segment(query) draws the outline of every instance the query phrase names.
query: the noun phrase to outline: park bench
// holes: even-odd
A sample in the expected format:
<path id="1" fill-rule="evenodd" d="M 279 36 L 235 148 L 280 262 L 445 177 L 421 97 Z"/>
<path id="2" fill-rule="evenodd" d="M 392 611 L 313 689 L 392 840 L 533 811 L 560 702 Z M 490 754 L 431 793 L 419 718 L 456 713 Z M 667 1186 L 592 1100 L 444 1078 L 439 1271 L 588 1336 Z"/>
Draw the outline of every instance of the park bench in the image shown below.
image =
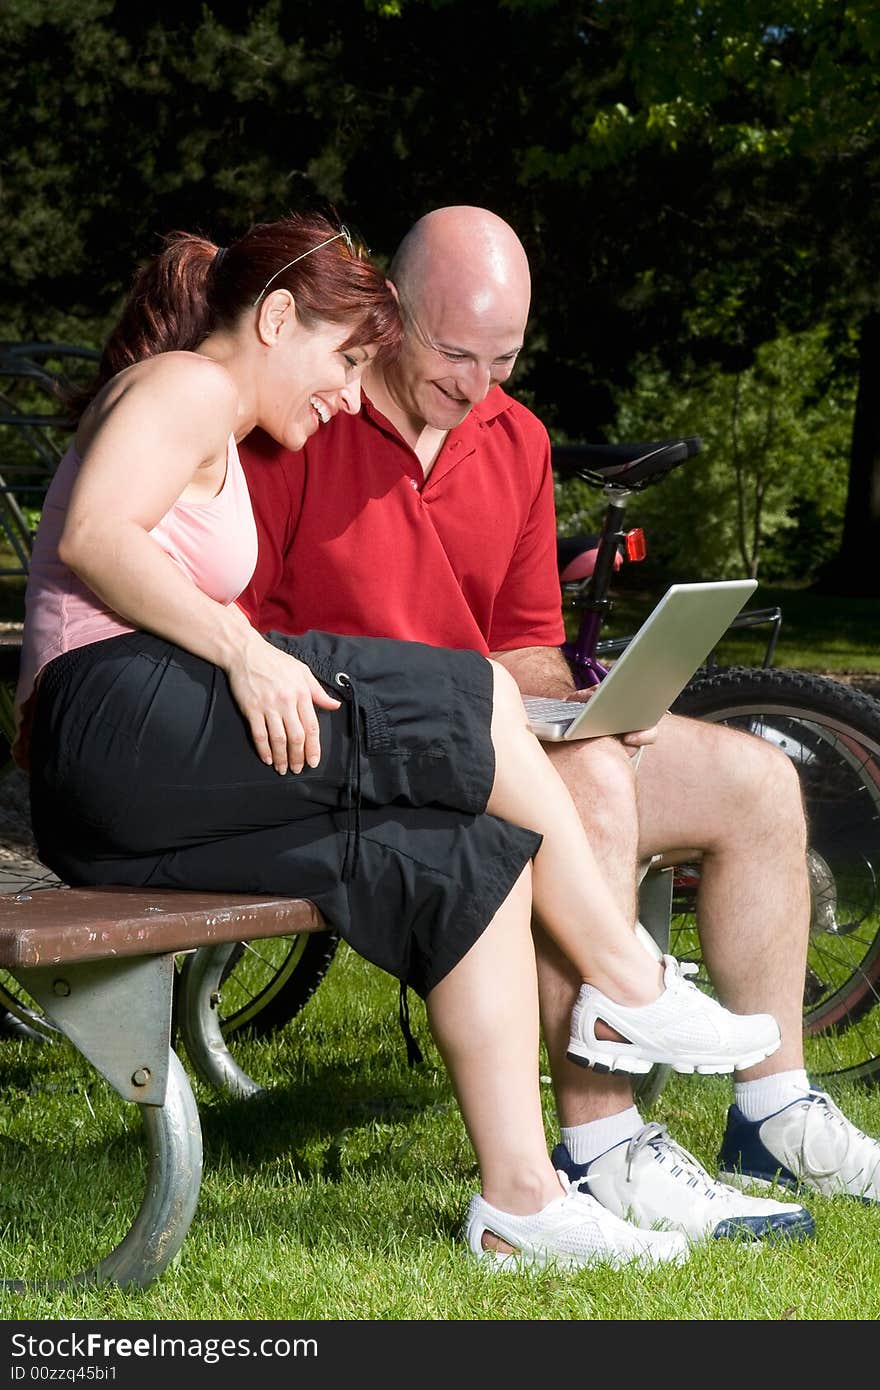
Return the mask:
<path id="1" fill-rule="evenodd" d="M 240 941 L 326 930 L 326 923 L 309 900 L 122 888 L 60 889 L 0 895 L 0 967 L 10 972 L 50 1021 L 125 1100 L 141 1107 L 148 1167 L 143 1201 L 125 1237 L 106 1257 L 55 1284 L 60 1288 L 101 1281 L 144 1288 L 156 1279 L 181 1248 L 195 1213 L 202 1177 L 202 1139 L 198 1107 L 186 1072 L 172 1045 L 172 1007 L 177 956 L 193 952 L 177 995 L 178 1024 L 188 1059 L 205 1082 L 247 1099 L 261 1089 L 238 1066 L 224 1041 L 217 1013 L 217 985 L 226 959 Z M 658 902 L 643 902 L 643 917 L 650 920 L 657 908 L 668 923 L 668 874 L 657 877 Z M 0 1288 L 23 1291 L 28 1285 L 13 1278 L 0 1281 Z"/>
<path id="2" fill-rule="evenodd" d="M 141 1107 L 148 1161 L 145 1193 L 139 1210 L 123 1240 L 95 1265 L 59 1282 L 57 1288 L 98 1281 L 146 1287 L 162 1272 L 183 1244 L 196 1208 L 202 1176 L 202 1140 L 199 1114 L 188 1076 L 172 1046 L 172 1001 L 177 955 L 191 951 L 202 965 L 178 994 L 179 1025 L 189 1059 L 202 1079 L 246 1097 L 259 1089 L 231 1059 L 218 1023 L 214 985 L 225 957 L 240 941 L 326 930 L 326 924 L 311 902 L 299 899 L 120 888 L 60 889 L 0 896 L 0 967 L 10 972 L 55 1025 L 124 1099 Z M 27 1285 L 9 1278 L 0 1287 L 22 1291 Z"/>

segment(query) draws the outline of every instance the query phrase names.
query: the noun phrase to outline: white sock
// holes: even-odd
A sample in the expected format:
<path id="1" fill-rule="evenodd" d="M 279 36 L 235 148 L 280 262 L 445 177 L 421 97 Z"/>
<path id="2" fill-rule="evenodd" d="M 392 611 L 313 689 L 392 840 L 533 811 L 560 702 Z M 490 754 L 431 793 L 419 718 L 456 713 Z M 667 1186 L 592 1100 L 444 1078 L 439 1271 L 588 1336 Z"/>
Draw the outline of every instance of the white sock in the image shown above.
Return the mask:
<path id="1" fill-rule="evenodd" d="M 805 1069 L 786 1071 L 746 1082 L 734 1082 L 734 1101 L 747 1120 L 754 1121 L 762 1120 L 809 1093 L 812 1088 Z"/>
<path id="2" fill-rule="evenodd" d="M 645 1123 L 634 1105 L 620 1113 L 576 1126 L 561 1128 L 561 1137 L 573 1161 L 579 1164 L 587 1163 L 618 1144 L 633 1137 Z"/>

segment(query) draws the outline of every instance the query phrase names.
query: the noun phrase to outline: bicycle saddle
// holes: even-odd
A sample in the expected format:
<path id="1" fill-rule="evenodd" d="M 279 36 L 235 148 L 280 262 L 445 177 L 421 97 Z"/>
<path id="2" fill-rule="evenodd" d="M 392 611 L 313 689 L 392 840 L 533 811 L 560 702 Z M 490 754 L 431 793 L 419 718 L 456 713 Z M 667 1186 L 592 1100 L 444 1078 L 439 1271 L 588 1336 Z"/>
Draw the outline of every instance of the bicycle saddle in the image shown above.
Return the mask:
<path id="1" fill-rule="evenodd" d="M 564 475 L 578 476 L 597 485 L 612 483 L 627 487 L 655 479 L 701 452 L 702 442 L 697 435 L 652 442 L 632 442 L 612 445 L 572 444 L 553 445 L 551 451 L 553 469 Z"/>

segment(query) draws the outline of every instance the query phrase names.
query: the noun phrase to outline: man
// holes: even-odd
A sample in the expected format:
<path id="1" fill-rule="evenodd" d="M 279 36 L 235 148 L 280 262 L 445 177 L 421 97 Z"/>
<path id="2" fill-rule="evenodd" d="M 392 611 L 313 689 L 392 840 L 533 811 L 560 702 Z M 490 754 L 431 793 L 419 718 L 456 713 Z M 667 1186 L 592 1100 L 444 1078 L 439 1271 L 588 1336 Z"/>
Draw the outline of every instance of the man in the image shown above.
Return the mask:
<path id="1" fill-rule="evenodd" d="M 286 454 L 263 436 L 252 435 L 241 449 L 260 526 L 260 560 L 244 604 L 262 629 L 334 631 L 388 636 L 479 650 L 508 666 L 525 694 L 573 695 L 573 681 L 563 657 L 549 440 L 537 418 L 501 391 L 522 345 L 531 296 L 526 253 L 510 227 L 486 209 L 449 206 L 424 216 L 404 239 L 389 270 L 405 322 L 405 342 L 396 360 L 374 364 L 364 376 L 362 412 L 332 418 L 319 401 L 322 427 L 299 455 Z M 801 1012 L 809 917 L 804 820 L 797 776 L 787 758 L 761 740 L 713 724 L 666 716 L 654 731 L 547 747 L 579 808 L 605 873 L 631 920 L 636 921 L 637 864 L 660 852 L 702 854 L 699 923 L 703 954 L 720 999 L 737 1012 L 771 1012 L 780 1024 L 784 1044 L 772 1058 L 736 1078 L 721 1154 L 724 1171 L 880 1201 L 880 1144 L 858 1132 L 825 1095 L 812 1090 L 803 1063 Z M 627 1077 L 586 1072 L 566 1060 L 569 1020 L 579 981 L 536 925 L 542 1016 L 562 1133 L 553 1161 L 616 1213 L 647 1227 L 663 1222 L 692 1236 L 804 1236 L 813 1223 L 802 1207 L 752 1198 L 714 1180 L 657 1125 L 643 1124 Z"/>

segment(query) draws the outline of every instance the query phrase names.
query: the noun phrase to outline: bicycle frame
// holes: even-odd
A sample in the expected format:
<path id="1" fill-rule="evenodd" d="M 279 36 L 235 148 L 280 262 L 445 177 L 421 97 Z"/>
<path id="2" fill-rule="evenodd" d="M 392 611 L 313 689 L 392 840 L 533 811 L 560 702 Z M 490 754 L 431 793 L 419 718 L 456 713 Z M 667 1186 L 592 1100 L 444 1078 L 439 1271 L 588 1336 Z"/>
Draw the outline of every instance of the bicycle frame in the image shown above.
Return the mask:
<path id="1" fill-rule="evenodd" d="M 592 575 L 579 586 L 581 592 L 573 603 L 584 610 L 575 641 L 562 643 L 562 651 L 571 666 L 577 689 L 591 688 L 599 683 L 607 673 L 607 668 L 598 660 L 599 634 L 612 606 L 609 591 L 615 558 L 621 545 L 626 543 L 623 521 L 631 490 L 609 486 L 604 489 L 607 501 L 605 515 Z"/>
<path id="2" fill-rule="evenodd" d="M 637 561 L 645 557 L 644 540 L 640 530 L 624 531 L 624 521 L 628 503 L 635 490 L 606 483 L 603 488 L 606 498 L 606 508 L 592 575 L 576 584 L 571 606 L 583 609 L 576 637 L 563 643 L 561 649 L 571 668 L 576 688 L 587 689 L 597 685 L 608 672 L 599 655 L 617 655 L 626 647 L 631 637 L 600 640 L 600 634 L 613 606 L 610 590 L 616 557 L 622 550 L 629 561 Z M 782 619 L 781 608 L 773 607 L 740 614 L 731 624 L 732 628 L 772 624 L 762 664 L 765 668 L 773 664 Z M 715 668 L 714 657 L 711 653 L 706 662 L 707 671 Z"/>

